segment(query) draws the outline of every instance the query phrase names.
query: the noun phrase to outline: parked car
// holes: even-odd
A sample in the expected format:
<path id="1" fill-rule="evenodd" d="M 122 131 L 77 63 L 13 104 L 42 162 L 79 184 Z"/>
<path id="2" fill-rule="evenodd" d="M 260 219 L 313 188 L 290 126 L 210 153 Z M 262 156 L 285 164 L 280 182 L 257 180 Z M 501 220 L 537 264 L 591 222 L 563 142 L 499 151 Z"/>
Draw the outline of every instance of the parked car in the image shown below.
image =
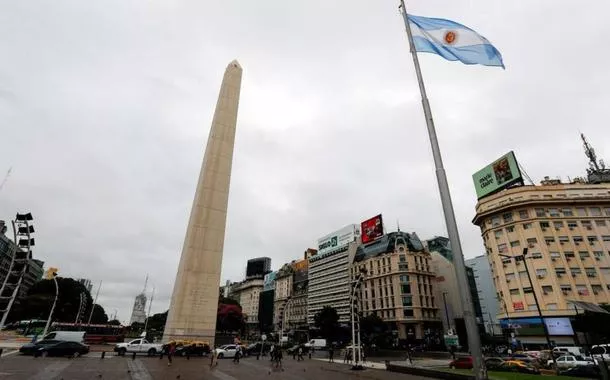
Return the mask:
<path id="1" fill-rule="evenodd" d="M 579 366 L 591 365 L 595 363 L 591 360 L 587 360 L 581 356 L 565 355 L 560 357 L 555 360 L 558 368 L 562 369 L 574 367 Z M 553 360 L 547 360 L 547 366 L 553 366 Z"/>
<path id="2" fill-rule="evenodd" d="M 48 345 L 53 345 L 58 343 L 62 341 L 56 340 L 40 340 L 40 341 L 33 343 L 29 343 L 22 346 L 19 350 L 20 353 L 24 355 L 33 355 L 41 348 Z"/>
<path id="3" fill-rule="evenodd" d="M 148 342 L 146 339 L 136 339 L 129 342 L 116 344 L 113 350 L 118 353 L 119 356 L 125 355 L 127 353 L 145 353 L 150 356 L 155 355 L 162 352 L 162 345 Z"/>
<path id="4" fill-rule="evenodd" d="M 209 344 L 202 342 L 192 342 L 194 343 L 180 345 L 176 347 L 175 354 L 177 356 L 201 356 L 208 355 L 211 351 Z"/>
<path id="5" fill-rule="evenodd" d="M 540 370 L 533 366 L 517 360 L 510 360 L 503 363 L 496 368 L 497 371 L 511 372 L 515 372 L 531 374 L 540 374 Z"/>
<path id="6" fill-rule="evenodd" d="M 234 358 L 237 351 L 237 345 L 233 344 L 229 344 L 231 345 L 224 345 L 220 347 L 215 349 L 218 359 L 227 358 Z"/>
<path id="7" fill-rule="evenodd" d="M 595 365 L 586 365 L 584 366 L 576 366 L 560 372 L 561 376 L 562 375 L 573 377 L 580 377 L 592 379 L 602 379 L 602 376 L 599 367 Z"/>
<path id="8" fill-rule="evenodd" d="M 315 349 L 321 349 L 326 347 L 327 346 L 327 342 L 326 339 L 311 339 L 307 344 L 306 342 L 304 346 L 309 348 L 313 347 Z"/>
<path id="9" fill-rule="evenodd" d="M 466 357 L 459 357 L 449 363 L 449 368 L 454 369 L 472 369 L 473 367 L 473 359 L 470 355 Z"/>
<path id="10" fill-rule="evenodd" d="M 85 341 L 86 332 L 82 331 L 52 331 L 43 337 L 41 340 L 48 340 L 67 341 L 71 341 L 80 343 L 84 343 Z"/>
<path id="11" fill-rule="evenodd" d="M 61 341 L 54 344 L 44 345 L 39 348 L 34 354 L 34 356 L 40 356 L 44 357 L 49 356 L 65 356 L 78 357 L 89 353 L 89 346 L 76 342 L 65 341 Z"/>
<path id="12" fill-rule="evenodd" d="M 505 360 L 501 358 L 497 357 L 488 357 L 490 358 L 485 358 L 485 365 L 488 370 L 492 370 L 498 368 L 501 364 L 505 362 Z"/>
<path id="13" fill-rule="evenodd" d="M 568 355 L 577 356 L 585 356 L 585 352 L 581 347 L 573 346 L 557 346 L 552 349 L 553 353 L 556 357 Z"/>

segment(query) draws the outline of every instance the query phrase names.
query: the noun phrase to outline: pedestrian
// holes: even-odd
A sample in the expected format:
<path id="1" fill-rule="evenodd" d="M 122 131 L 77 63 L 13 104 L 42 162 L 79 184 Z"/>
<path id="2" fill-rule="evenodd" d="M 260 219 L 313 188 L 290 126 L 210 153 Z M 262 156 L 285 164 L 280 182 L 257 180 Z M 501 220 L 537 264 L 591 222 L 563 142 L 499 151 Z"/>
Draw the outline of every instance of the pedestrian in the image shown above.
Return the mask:
<path id="1" fill-rule="evenodd" d="M 314 347 L 313 346 L 309 348 L 308 353 L 309 359 L 313 358 L 312 357 L 312 354 L 314 350 Z"/>
<path id="2" fill-rule="evenodd" d="M 171 366 L 172 362 L 172 356 L 174 355 L 176 346 L 174 341 L 171 341 L 168 345 L 168 353 L 167 351 L 168 359 L 168 366 Z"/>
<path id="3" fill-rule="evenodd" d="M 302 346 L 299 346 L 298 349 L 298 355 L 297 360 L 300 361 L 304 360 L 303 355 L 303 350 Z"/>
<path id="4" fill-rule="evenodd" d="M 218 365 L 218 360 L 216 346 L 215 347 L 212 351 L 211 355 L 210 370 Z"/>
<path id="5" fill-rule="evenodd" d="M 349 347 L 345 349 L 344 362 L 345 363 L 349 363 L 350 359 L 350 353 L 351 355 L 350 348 L 351 347 Z"/>
<path id="6" fill-rule="evenodd" d="M 163 345 L 162 346 L 160 351 L 160 355 L 159 359 L 162 360 L 168 348 L 168 346 L 169 345 L 165 344 Z"/>
<path id="7" fill-rule="evenodd" d="M 329 348 L 329 363 L 334 363 L 334 347 L 332 344 Z"/>
<path id="8" fill-rule="evenodd" d="M 270 361 L 273 362 L 275 357 L 275 344 L 273 344 L 270 349 Z"/>
<path id="9" fill-rule="evenodd" d="M 282 364 L 283 354 L 281 348 L 278 348 L 275 355 L 276 357 L 276 364 L 275 368 L 278 369 L 278 368 L 282 370 L 280 371 L 284 371 Z"/>
<path id="10" fill-rule="evenodd" d="M 233 363 L 235 363 L 239 364 L 239 362 L 241 354 L 241 348 L 238 344 L 238 346 L 236 346 L 236 350 L 235 355 L 233 361 Z"/>
<path id="11" fill-rule="evenodd" d="M 413 363 L 412 364 L 412 359 L 410 347 L 408 347 L 407 352 L 407 358 L 410 364 L 412 365 Z"/>

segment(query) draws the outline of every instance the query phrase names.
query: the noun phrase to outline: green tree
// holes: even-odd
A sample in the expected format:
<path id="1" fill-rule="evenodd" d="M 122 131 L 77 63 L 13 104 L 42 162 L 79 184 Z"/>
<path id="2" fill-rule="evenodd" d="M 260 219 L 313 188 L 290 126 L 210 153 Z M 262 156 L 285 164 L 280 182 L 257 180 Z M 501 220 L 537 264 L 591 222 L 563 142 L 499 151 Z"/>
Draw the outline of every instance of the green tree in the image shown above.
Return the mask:
<path id="1" fill-rule="evenodd" d="M 377 338 L 382 335 L 387 331 L 387 326 L 382 319 L 378 316 L 374 314 L 370 314 L 360 319 L 360 325 L 363 336 L 362 338 L 364 342 L 371 343 L 376 342 Z"/>
<path id="2" fill-rule="evenodd" d="M 19 304 L 14 307 L 9 316 L 10 321 L 26 319 L 47 319 L 54 300 L 56 291 L 54 281 L 52 280 L 41 280 L 33 285 L 29 290 L 26 297 L 19 300 Z M 79 310 L 81 298 L 81 294 L 84 294 L 84 301 L 86 305 L 85 313 L 80 315 L 86 323 L 92 304 L 92 298 L 88 290 L 80 283 L 71 278 L 58 277 L 57 280 L 59 291 L 57 302 L 53 317 L 53 321 L 64 322 L 74 322 Z"/>
<path id="3" fill-rule="evenodd" d="M 108 321 L 108 317 L 104 309 L 101 305 L 97 304 L 94 305 L 93 313 L 91 317 L 91 324 L 106 324 Z M 88 319 L 88 314 L 87 316 L 87 321 Z M 89 311 L 90 313 L 90 308 Z"/>
<path id="4" fill-rule="evenodd" d="M 109 323 L 107 324 L 112 325 L 114 325 L 118 326 L 122 324 L 121 323 L 119 320 L 114 319 L 107 322 Z"/>
<path id="5" fill-rule="evenodd" d="M 323 336 L 328 339 L 332 339 L 339 326 L 339 317 L 336 309 L 330 306 L 325 306 L 322 310 L 314 315 L 314 325 L 319 328 Z"/>

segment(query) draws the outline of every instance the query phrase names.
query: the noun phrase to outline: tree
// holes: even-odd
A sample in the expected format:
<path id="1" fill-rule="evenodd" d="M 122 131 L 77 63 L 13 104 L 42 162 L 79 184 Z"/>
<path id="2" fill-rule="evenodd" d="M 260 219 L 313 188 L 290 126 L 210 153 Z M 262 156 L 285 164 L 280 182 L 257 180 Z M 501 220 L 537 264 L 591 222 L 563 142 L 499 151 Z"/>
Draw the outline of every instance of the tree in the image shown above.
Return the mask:
<path id="1" fill-rule="evenodd" d="M 245 323 L 244 316 L 242 312 L 241 306 L 233 304 L 219 304 L 217 314 L 217 322 L 216 329 L 225 332 L 239 331 L 243 330 Z"/>
<path id="2" fill-rule="evenodd" d="M 168 311 L 164 311 L 166 312 L 155 314 L 148 318 L 148 322 L 147 327 L 150 330 L 159 331 L 163 331 L 165 327 L 166 321 L 167 319 Z"/>
<path id="3" fill-rule="evenodd" d="M 108 317 L 104 309 L 101 305 L 97 304 L 94 305 L 93 313 L 91 317 L 91 324 L 106 324 L 108 321 Z M 87 321 L 89 316 L 87 314 L 87 319 L 83 321 L 85 322 Z"/>
<path id="4" fill-rule="evenodd" d="M 86 322 L 92 305 L 92 298 L 88 290 L 79 282 L 71 278 L 58 277 L 57 280 L 59 291 L 57 302 L 53 317 L 53 321 L 64 322 L 74 322 L 79 311 L 81 297 L 83 293 L 86 306 L 85 312 L 81 314 L 82 321 Z M 56 291 L 54 281 L 52 280 L 41 280 L 33 285 L 29 290 L 27 296 L 23 299 L 19 300 L 19 304 L 14 307 L 9 317 L 11 321 L 26 319 L 47 319 L 54 300 Z"/>
<path id="5" fill-rule="evenodd" d="M 322 334 L 325 338 L 329 339 L 333 338 L 339 326 L 338 321 L 339 321 L 339 317 L 336 309 L 330 306 L 325 306 L 322 310 L 314 315 L 314 323 L 317 328 L 319 328 Z"/>
<path id="6" fill-rule="evenodd" d="M 114 325 L 118 326 L 122 324 L 121 323 L 119 320 L 115 319 L 108 321 L 107 325 Z"/>
<path id="7" fill-rule="evenodd" d="M 381 318 L 375 314 L 371 314 L 360 319 L 360 325 L 363 336 L 362 339 L 368 343 L 372 343 L 376 341 L 377 337 L 385 333 L 387 329 L 387 326 Z"/>

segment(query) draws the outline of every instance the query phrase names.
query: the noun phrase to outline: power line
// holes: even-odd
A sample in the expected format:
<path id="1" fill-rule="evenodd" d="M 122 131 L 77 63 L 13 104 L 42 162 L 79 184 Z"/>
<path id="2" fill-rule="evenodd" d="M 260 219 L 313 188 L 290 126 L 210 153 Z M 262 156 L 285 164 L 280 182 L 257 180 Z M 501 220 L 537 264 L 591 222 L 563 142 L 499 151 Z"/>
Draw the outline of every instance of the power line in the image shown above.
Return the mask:
<path id="1" fill-rule="evenodd" d="M 2 189 L 6 183 L 12 171 L 12 167 L 10 167 L 7 172 L 1 184 L 0 185 L 0 190 L 2 190 Z"/>

